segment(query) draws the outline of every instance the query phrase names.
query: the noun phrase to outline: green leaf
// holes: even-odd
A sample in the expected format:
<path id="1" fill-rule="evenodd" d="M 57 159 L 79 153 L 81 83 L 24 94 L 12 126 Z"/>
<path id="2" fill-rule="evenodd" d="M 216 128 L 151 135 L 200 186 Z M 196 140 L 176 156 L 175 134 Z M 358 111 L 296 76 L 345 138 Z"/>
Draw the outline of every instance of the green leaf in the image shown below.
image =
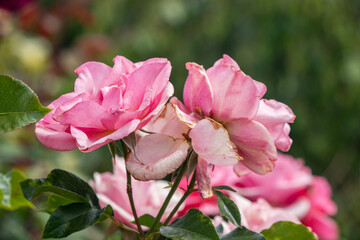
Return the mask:
<path id="1" fill-rule="evenodd" d="M 58 195 L 74 202 L 81 202 L 88 203 L 97 208 L 100 209 L 99 201 L 94 191 L 89 184 L 75 175 L 64 170 L 59 169 L 55 169 L 50 172 L 47 178 L 33 179 L 28 179 L 20 183 L 24 195 L 26 199 L 31 200 L 40 194 L 44 192 L 50 192 Z"/>
<path id="2" fill-rule="evenodd" d="M 34 207 L 32 203 L 25 199 L 22 193 L 19 182 L 25 179 L 25 177 L 21 171 L 19 170 L 13 170 L 5 174 L 1 174 L 0 172 L 0 208 L 2 208 L 8 210 L 15 210 L 21 207 L 29 207 L 33 208 Z"/>
<path id="3" fill-rule="evenodd" d="M 46 212 L 50 214 L 55 211 L 58 207 L 67 205 L 73 203 L 73 201 L 66 198 L 60 197 L 62 196 L 51 194 L 53 195 L 50 195 L 45 203 L 41 206 L 40 211 Z"/>
<path id="4" fill-rule="evenodd" d="M 235 192 L 237 191 L 232 188 L 228 186 L 220 185 L 222 186 L 213 186 L 212 189 L 215 190 L 228 190 L 234 192 Z"/>
<path id="5" fill-rule="evenodd" d="M 87 203 L 73 203 L 65 206 L 61 206 L 54 211 L 46 224 L 45 229 L 43 234 L 43 238 L 63 238 L 75 232 L 79 231 L 88 227 L 94 224 L 100 220 L 105 218 L 104 213 L 109 211 L 108 207 L 101 209 L 96 208 Z"/>
<path id="6" fill-rule="evenodd" d="M 286 222 L 282 221 L 276 223 L 271 226 L 271 228 L 263 230 L 261 233 L 264 235 L 267 240 L 289 240 L 287 239 L 296 240 L 314 240 L 316 239 L 312 233 L 308 230 L 308 228 L 303 225 L 299 224 L 296 224 L 292 222 Z"/>
<path id="7" fill-rule="evenodd" d="M 52 110 L 47 108 L 41 105 L 36 95 L 26 84 L 19 80 L 13 78 L 9 76 L 1 75 L 0 76 L 0 133 L 4 133 L 29 124 L 39 120 L 49 112 Z"/>
<path id="8" fill-rule="evenodd" d="M 177 219 L 172 223 L 168 226 L 164 227 L 163 225 L 160 229 L 160 233 L 164 236 L 170 238 L 174 240 L 185 240 L 189 239 L 196 240 L 218 240 L 219 238 L 213 225 L 210 218 L 202 214 L 199 210 L 195 209 L 190 209 L 186 215 L 182 217 Z"/>
<path id="9" fill-rule="evenodd" d="M 214 193 L 217 197 L 217 201 L 221 216 L 222 216 L 226 218 L 237 227 L 241 227 L 241 217 L 240 212 L 236 204 L 230 199 L 221 192 L 216 190 L 214 190 Z"/>
<path id="10" fill-rule="evenodd" d="M 244 227 L 240 228 L 238 228 L 229 233 L 228 234 L 221 237 L 221 240 L 240 240 L 238 239 L 245 240 L 266 240 L 263 235 L 260 234 L 249 230 Z M 289 238 L 288 240 L 294 240 L 290 238 Z"/>
<path id="11" fill-rule="evenodd" d="M 142 225 L 150 228 L 152 225 L 155 219 L 154 217 L 148 214 L 145 214 L 141 216 L 140 215 L 139 220 L 140 224 Z M 160 221 L 156 227 L 156 229 L 159 229 L 162 225 L 162 224 Z M 135 220 L 130 223 L 136 224 Z"/>

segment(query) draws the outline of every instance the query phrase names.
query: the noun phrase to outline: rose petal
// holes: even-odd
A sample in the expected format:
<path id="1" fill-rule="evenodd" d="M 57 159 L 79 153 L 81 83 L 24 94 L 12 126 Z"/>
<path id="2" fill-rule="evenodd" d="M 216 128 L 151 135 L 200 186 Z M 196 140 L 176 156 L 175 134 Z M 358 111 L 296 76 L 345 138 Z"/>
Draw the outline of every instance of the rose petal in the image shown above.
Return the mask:
<path id="1" fill-rule="evenodd" d="M 198 161 L 196 169 L 196 179 L 199 193 L 202 198 L 209 198 L 213 196 L 213 193 L 211 185 L 211 179 L 209 171 L 209 163 L 201 158 L 202 157 L 198 157 Z"/>
<path id="2" fill-rule="evenodd" d="M 131 153 L 128 157 L 126 164 L 128 170 L 134 178 L 142 181 L 146 181 L 156 179 L 161 179 L 173 172 L 179 167 L 186 158 L 189 146 L 185 139 L 177 139 L 161 134 L 150 134 L 140 138 L 136 145 L 135 153 Z"/>
<path id="3" fill-rule="evenodd" d="M 241 71 L 223 61 L 208 69 L 206 72 L 211 84 L 213 91 L 213 98 L 212 117 L 217 120 L 222 122 L 226 122 L 232 119 L 241 118 L 245 117 L 251 119 L 256 113 L 258 109 L 259 99 L 259 94 L 256 85 L 252 79 Z"/>
<path id="4" fill-rule="evenodd" d="M 129 75 L 125 93 L 124 95 L 124 99 L 129 101 L 124 101 L 124 109 L 131 110 L 144 109 L 147 105 L 142 103 L 147 100 L 148 96 L 152 100 L 162 92 L 168 83 L 169 78 L 171 69 L 171 66 L 169 61 L 165 59 L 159 59 L 155 62 L 151 60 L 149 63 L 145 62 L 142 66 L 135 70 Z"/>
<path id="5" fill-rule="evenodd" d="M 177 106 L 171 103 L 168 103 L 163 111 L 155 117 L 144 127 L 145 130 L 151 132 L 159 133 L 177 138 L 182 138 L 185 136 L 182 134 L 186 134 L 188 133 L 190 129 L 187 125 L 180 121 L 178 115 L 177 117 L 176 110 Z"/>
<path id="6" fill-rule="evenodd" d="M 226 125 L 227 129 L 230 134 L 230 138 L 232 142 L 236 144 L 239 153 L 244 159 L 243 164 L 252 170 L 260 174 L 264 174 L 273 170 L 274 166 L 274 162 L 277 158 L 277 152 L 272 138 L 270 134 L 264 126 L 259 123 L 255 121 L 251 121 L 247 119 L 237 119 L 230 122 Z"/>
<path id="7" fill-rule="evenodd" d="M 75 86 L 74 88 L 75 92 L 79 94 L 84 92 L 90 95 L 95 97 L 100 89 L 103 79 L 107 77 L 111 70 L 111 67 L 110 67 L 103 63 L 99 62 L 86 62 L 76 69 L 75 72 L 79 75 L 75 82 Z"/>
<path id="8" fill-rule="evenodd" d="M 69 132 L 61 131 L 56 131 L 49 128 L 49 126 L 53 125 L 55 124 L 43 125 L 39 122 L 36 126 L 35 132 L 37 137 L 39 141 L 47 147 L 54 150 L 65 151 L 73 150 L 73 149 L 77 148 L 75 139 Z"/>
<path id="9" fill-rule="evenodd" d="M 184 102 L 188 109 L 192 111 L 197 112 L 201 111 L 202 114 L 209 116 L 212 107 L 213 99 L 213 95 L 210 83 L 205 71 L 203 67 L 195 63 L 187 63 L 186 66 L 189 72 L 189 74 L 186 80 L 183 93 Z"/>
<path id="10" fill-rule="evenodd" d="M 230 140 L 229 135 L 225 128 L 219 123 L 210 118 L 206 118 L 198 122 L 194 128 L 190 131 L 189 136 L 192 140 L 192 145 L 194 149 L 198 155 L 209 163 L 220 166 L 228 166 L 237 164 L 242 158 L 238 155 L 236 147 Z"/>
<path id="11" fill-rule="evenodd" d="M 128 136 L 131 132 L 135 131 L 141 120 L 136 119 L 129 122 L 124 125 L 119 129 L 115 131 L 107 130 L 88 129 L 84 128 L 77 128 L 71 125 L 71 133 L 76 139 L 79 150 L 85 152 L 90 152 L 108 143 Z"/>
<path id="12" fill-rule="evenodd" d="M 106 113 L 105 109 L 100 105 L 95 102 L 91 101 L 83 101 L 85 102 L 80 102 L 75 105 L 69 110 L 65 112 L 58 116 L 54 116 L 55 120 L 61 123 L 66 124 L 71 124 L 72 126 L 90 128 L 105 129 L 101 121 L 101 119 Z"/>
<path id="13" fill-rule="evenodd" d="M 282 103 L 278 102 L 274 100 L 270 100 L 262 99 L 260 102 L 258 112 L 255 117 L 254 120 L 260 123 L 265 126 L 271 135 L 275 142 L 277 148 L 283 151 L 288 151 L 292 142 L 288 135 L 287 130 L 289 130 L 289 126 L 286 127 L 287 129 L 284 129 L 286 123 L 291 123 L 295 120 L 295 116 L 290 108 L 286 105 Z"/>

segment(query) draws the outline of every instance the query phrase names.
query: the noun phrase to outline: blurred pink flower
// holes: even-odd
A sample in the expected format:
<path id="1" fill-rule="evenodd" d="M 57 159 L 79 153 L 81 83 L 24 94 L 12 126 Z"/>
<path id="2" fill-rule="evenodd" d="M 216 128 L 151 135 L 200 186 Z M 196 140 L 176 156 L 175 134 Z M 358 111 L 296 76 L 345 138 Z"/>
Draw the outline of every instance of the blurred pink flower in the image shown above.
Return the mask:
<path id="1" fill-rule="evenodd" d="M 292 141 L 288 135 L 290 130 L 289 123 L 293 122 L 295 116 L 289 107 L 282 103 L 272 100 L 261 99 L 266 91 L 265 85 L 254 80 L 242 72 L 236 62 L 225 54 L 222 59 L 218 60 L 210 69 L 206 70 L 201 66 L 195 63 L 186 63 L 189 74 L 184 87 L 184 105 L 174 97 L 171 102 L 177 105 L 182 112 L 181 120 L 191 128 L 189 134 L 192 146 L 198 155 L 197 180 L 200 194 L 205 198 L 212 197 L 211 180 L 209 176 L 209 164 L 220 166 L 229 166 L 236 165 L 235 168 L 241 168 L 242 164 L 261 175 L 273 170 L 277 155 L 277 149 L 286 151 L 290 148 Z"/>
<path id="2" fill-rule="evenodd" d="M 173 93 L 173 87 L 169 80 L 171 66 L 169 60 L 158 58 L 150 59 L 144 62 L 133 63 L 124 57 L 118 56 L 114 58 L 114 67 L 112 68 L 102 63 L 96 62 L 87 62 L 74 71 L 79 75 L 75 82 L 74 92 L 63 95 L 47 107 L 54 109 L 36 124 L 36 134 L 38 138 L 45 146 L 57 150 L 71 150 L 77 147 L 82 151 L 89 152 L 112 141 L 126 137 L 132 132 L 143 127 L 161 110 L 168 99 Z"/>
<path id="3" fill-rule="evenodd" d="M 301 224 L 299 219 L 294 215 L 281 208 L 275 208 L 271 206 L 268 202 L 263 199 L 260 199 L 255 202 L 252 202 L 247 199 L 236 193 L 230 193 L 230 197 L 235 203 L 238 207 L 241 214 L 241 224 L 245 227 L 252 231 L 260 233 L 262 230 L 270 228 L 273 224 L 279 221 L 288 221 L 293 222 L 297 224 Z M 223 224 L 225 230 L 223 234 L 227 234 L 228 233 L 236 228 L 233 224 L 229 222 L 221 221 L 222 217 L 216 216 L 214 219 L 214 225 Z"/>
<path id="4" fill-rule="evenodd" d="M 115 214 L 115 219 L 136 230 L 136 224 L 131 223 L 134 219 L 128 198 L 127 191 L 126 172 L 123 158 L 117 157 L 114 166 L 114 173 L 106 172 L 101 174 L 99 173 L 94 173 L 94 180 L 90 181 L 91 186 L 93 187 L 100 201 L 101 208 L 107 205 L 111 205 Z M 169 189 L 167 189 L 168 183 L 164 181 L 151 181 L 145 182 L 132 179 L 132 188 L 135 207 L 139 217 L 145 214 L 149 214 L 155 217 L 160 209 L 168 193 Z M 169 205 L 163 216 L 162 221 L 164 221 L 180 199 L 181 197 L 181 192 L 176 192 L 171 200 Z"/>

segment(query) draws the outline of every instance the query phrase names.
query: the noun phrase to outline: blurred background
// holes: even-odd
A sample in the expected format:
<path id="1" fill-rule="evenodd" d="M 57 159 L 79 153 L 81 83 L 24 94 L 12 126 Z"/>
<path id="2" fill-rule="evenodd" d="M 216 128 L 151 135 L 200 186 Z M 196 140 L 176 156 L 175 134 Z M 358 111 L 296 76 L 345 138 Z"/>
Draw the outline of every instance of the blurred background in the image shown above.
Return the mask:
<path id="1" fill-rule="evenodd" d="M 360 239 L 360 131 L 360 2 L 355 0 L 331 0 L 257 1 L 163 0 L 151 1 L 105 0 L 100 1 L 90 0 L 0 0 L 0 73 L 11 75 L 26 82 L 38 95 L 41 102 L 46 106 L 62 94 L 72 91 L 76 75 L 74 71 L 81 63 L 92 60 L 101 61 L 111 66 L 113 57 L 120 54 L 135 62 L 154 57 L 164 57 L 170 60 L 173 68 L 170 81 L 175 85 L 175 95 L 182 98 L 182 90 L 187 74 L 185 62 L 194 61 L 208 68 L 225 53 L 235 59 L 243 71 L 254 79 L 265 83 L 268 88 L 265 98 L 278 100 L 289 105 L 297 116 L 290 134 L 294 143 L 289 153 L 296 157 L 302 157 L 315 175 L 326 176 L 333 188 L 333 199 L 338 205 L 339 211 L 335 218 L 340 227 L 341 239 Z M 24 171 L 28 178 L 45 177 L 52 168 L 61 168 L 71 171 L 88 180 L 95 171 L 103 172 L 111 169 L 111 159 L 106 147 L 85 154 L 76 150 L 69 152 L 57 152 L 47 149 L 38 142 L 34 133 L 34 124 L 0 136 L 0 172 L 4 173 L 15 167 Z M 39 239 L 48 215 L 27 209 L 14 212 L 0 211 L 0 239 Z M 75 234 L 67 239 L 101 239 L 107 227 L 105 223 Z"/>

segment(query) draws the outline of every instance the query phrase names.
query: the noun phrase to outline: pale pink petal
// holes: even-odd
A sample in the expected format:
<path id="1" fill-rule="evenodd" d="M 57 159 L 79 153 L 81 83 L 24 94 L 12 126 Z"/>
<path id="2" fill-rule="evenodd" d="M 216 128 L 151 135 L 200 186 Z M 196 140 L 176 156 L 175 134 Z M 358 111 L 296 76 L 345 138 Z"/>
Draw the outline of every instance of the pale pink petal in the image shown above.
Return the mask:
<path id="1" fill-rule="evenodd" d="M 121 139 L 127 136 L 132 132 L 135 131 L 141 120 L 136 119 L 127 123 L 121 128 L 115 131 L 107 130 L 88 129 L 84 128 L 77 128 L 71 125 L 71 133 L 76 139 L 78 147 L 81 151 L 86 152 L 90 152 L 96 149 L 113 141 Z"/>
<path id="2" fill-rule="evenodd" d="M 189 74 L 186 80 L 183 93 L 184 102 L 188 109 L 194 112 L 197 112 L 204 115 L 209 116 L 212 107 L 213 99 L 213 95 L 210 83 L 205 71 L 203 67 L 195 63 L 187 63 L 186 66 L 189 72 Z"/>
<path id="3" fill-rule="evenodd" d="M 280 135 L 275 141 L 275 145 L 277 148 L 278 149 L 285 152 L 289 150 L 289 149 L 292 144 L 293 140 L 289 137 L 290 129 L 290 125 L 287 123 L 286 123 Z"/>
<path id="4" fill-rule="evenodd" d="M 129 75 L 125 93 L 123 98 L 128 101 L 124 103 L 124 109 L 131 110 L 135 110 L 141 108 L 139 107 L 145 108 L 142 103 L 148 99 L 146 98 L 154 99 L 158 94 L 162 92 L 168 83 L 169 78 L 171 69 L 171 66 L 169 61 L 165 59 L 159 59 L 155 62 L 151 61 L 149 63 L 145 62 L 142 66 L 135 70 Z"/>
<path id="5" fill-rule="evenodd" d="M 261 98 L 264 96 L 267 90 L 267 89 L 266 85 L 261 82 L 254 80 L 253 80 L 256 87 L 258 91 L 258 97 Z"/>
<path id="6" fill-rule="evenodd" d="M 161 179 L 173 172 L 179 167 L 186 158 L 189 146 L 185 139 L 177 139 L 161 134 L 150 134 L 140 138 L 135 147 L 135 152 L 130 154 L 127 159 L 126 164 L 128 170 L 134 178 L 142 181 L 146 181 L 156 179 Z"/>
<path id="7" fill-rule="evenodd" d="M 95 102 L 91 101 L 83 101 L 85 102 L 80 102 L 75 105 L 69 110 L 56 117 L 54 115 L 54 119 L 59 122 L 65 124 L 70 124 L 73 126 L 79 127 L 90 128 L 105 129 L 101 122 L 101 118 L 106 112 L 104 108 L 100 105 Z"/>
<path id="8" fill-rule="evenodd" d="M 211 179 L 209 171 L 209 163 L 201 158 L 202 157 L 198 157 L 198 161 L 196 169 L 196 180 L 198 187 L 198 191 L 201 197 L 207 199 L 205 198 L 209 198 L 213 196 L 213 193 L 211 185 Z"/>
<path id="9" fill-rule="evenodd" d="M 260 174 L 264 174 L 273 170 L 275 162 L 277 158 L 277 152 L 272 138 L 270 134 L 265 127 L 261 124 L 255 121 L 251 121 L 247 119 L 236 119 L 236 120 L 229 122 L 226 126 L 229 133 L 231 141 L 236 145 L 238 149 L 239 155 L 245 159 L 242 162 L 243 164 L 252 170 Z"/>
<path id="10" fill-rule="evenodd" d="M 48 125 L 42 125 L 41 123 L 37 123 L 36 126 L 35 132 L 37 137 L 39 141 L 47 147 L 54 150 L 65 151 L 73 150 L 73 149 L 77 148 L 75 139 L 69 132 L 63 131 L 56 131 L 52 129 L 50 129 Z M 53 125 L 55 124 L 50 124 L 50 126 Z"/>
<path id="11" fill-rule="evenodd" d="M 99 62 L 86 62 L 76 69 L 75 72 L 79 75 L 75 82 L 75 86 L 74 88 L 76 93 L 82 93 L 84 92 L 91 96 L 95 97 L 100 89 L 103 79 L 107 77 L 111 70 L 111 67 L 110 67 L 103 63 Z"/>
<path id="12" fill-rule="evenodd" d="M 180 110 L 185 113 L 187 114 L 191 114 L 192 112 L 188 109 L 186 107 L 177 97 L 172 97 L 170 100 L 170 102 L 178 106 L 179 110 Z"/>
<path id="13" fill-rule="evenodd" d="M 144 128 L 144 130 L 151 132 L 164 134 L 165 135 L 171 136 L 175 138 L 183 138 L 185 133 L 187 135 L 190 129 L 187 125 L 180 121 L 178 115 L 177 117 L 176 110 L 177 106 L 171 103 L 168 103 L 163 111 L 152 119 Z"/>
<path id="14" fill-rule="evenodd" d="M 259 101 L 260 100 L 257 88 L 253 80 L 242 72 L 231 65 L 225 63 L 221 64 L 216 64 L 206 71 L 208 77 L 210 81 L 213 92 L 213 104 L 212 111 L 210 116 L 218 121 L 225 122 L 238 118 L 247 118 L 251 119 L 256 113 L 258 109 Z"/>
<path id="15" fill-rule="evenodd" d="M 271 135 L 274 141 L 277 148 L 283 151 L 288 151 L 291 144 L 291 140 L 287 134 L 286 138 L 286 132 L 284 132 L 285 125 L 287 123 L 291 123 L 295 120 L 295 116 L 290 108 L 286 105 L 280 102 L 274 100 L 270 100 L 262 99 L 260 102 L 258 112 L 255 117 L 254 120 L 260 123 L 265 126 Z M 289 130 L 289 125 L 285 130 Z M 276 143 L 279 138 L 279 144 Z"/>
<path id="16" fill-rule="evenodd" d="M 125 90 L 127 82 L 127 76 L 136 69 L 135 64 L 126 58 L 122 56 L 116 56 L 113 60 L 114 64 L 113 68 L 111 70 L 110 74 L 105 78 L 103 80 L 101 84 L 101 87 L 116 85 L 122 89 L 123 90 Z"/>
<path id="17" fill-rule="evenodd" d="M 228 166 L 237 164 L 242 158 L 238 155 L 236 147 L 230 140 L 229 135 L 225 128 L 219 123 L 210 118 L 206 118 L 198 122 L 194 128 L 190 131 L 189 136 L 192 141 L 192 145 L 194 149 L 198 155 L 209 163 L 220 166 Z"/>

